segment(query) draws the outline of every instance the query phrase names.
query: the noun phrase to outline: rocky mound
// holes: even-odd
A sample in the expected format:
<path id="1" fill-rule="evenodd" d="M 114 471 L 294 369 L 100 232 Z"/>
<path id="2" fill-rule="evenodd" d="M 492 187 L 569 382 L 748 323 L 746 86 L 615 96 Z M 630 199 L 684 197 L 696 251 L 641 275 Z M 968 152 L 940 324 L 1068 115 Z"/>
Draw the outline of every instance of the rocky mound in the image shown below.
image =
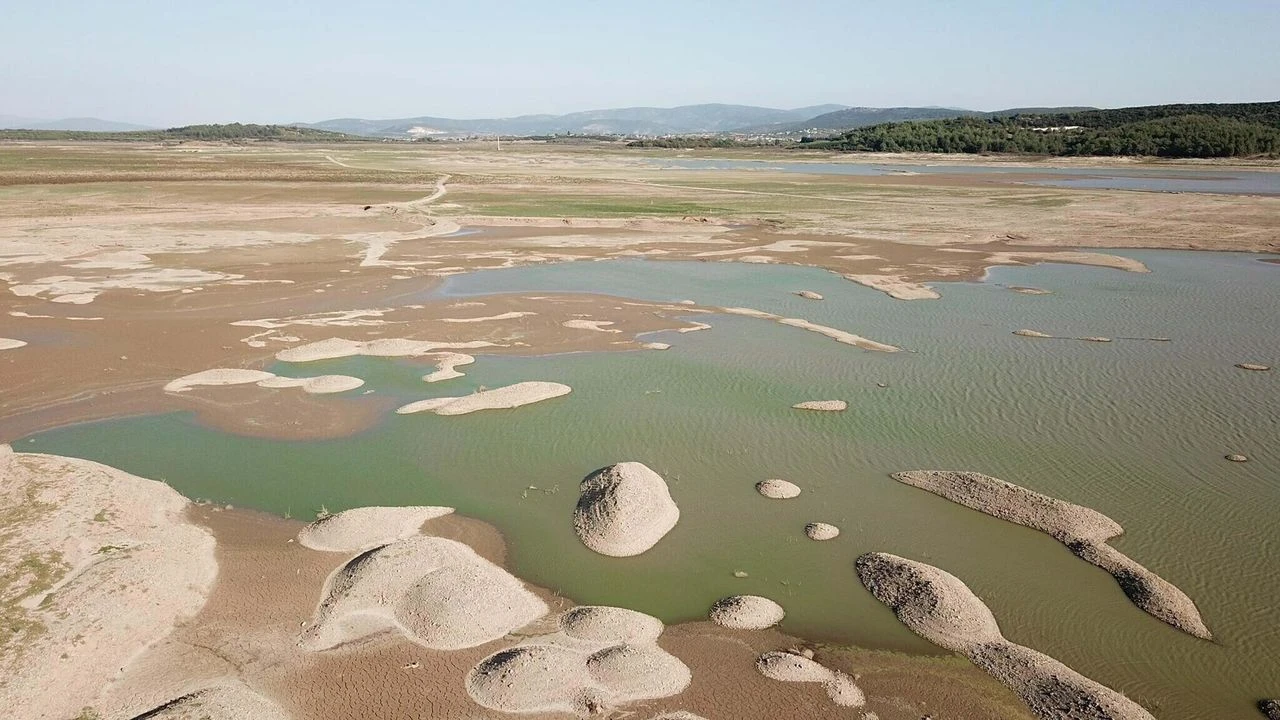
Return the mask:
<path id="1" fill-rule="evenodd" d="M 763 496 L 774 499 L 788 499 L 796 497 L 802 492 L 800 487 L 788 481 L 776 478 L 763 480 L 756 484 L 756 490 Z"/>
<path id="2" fill-rule="evenodd" d="M 819 541 L 831 540 L 838 536 L 840 532 L 839 528 L 830 524 L 818 522 L 808 523 L 805 527 L 805 533 L 808 538 L 812 540 Z"/>
<path id="3" fill-rule="evenodd" d="M 545 615 L 549 608 L 515 577 L 476 554 L 470 547 L 452 540 L 418 535 L 366 552 L 343 565 L 328 579 L 316 614 L 301 638 L 303 646 L 311 650 L 322 650 L 387 630 L 397 630 L 413 641 L 430 648 L 448 650 L 472 647 L 497 639 Z"/>
<path id="4" fill-rule="evenodd" d="M 291 716 L 275 703 L 249 689 L 239 682 L 194 691 L 170 701 L 161 706 L 137 716 L 132 720 L 290 720 Z"/>
<path id="5" fill-rule="evenodd" d="M 781 606 L 771 599 L 753 595 L 738 595 L 724 598 L 716 602 L 710 609 L 709 619 L 720 626 L 733 629 L 760 630 L 776 625 L 784 619 L 785 611 Z"/>
<path id="6" fill-rule="evenodd" d="M 846 401 L 840 400 L 823 400 L 821 401 L 806 401 L 794 404 L 792 408 L 797 409 L 815 411 L 840 412 L 846 410 L 848 406 Z"/>
<path id="7" fill-rule="evenodd" d="M 1173 585 L 1107 544 L 1107 540 L 1123 533 L 1123 528 L 1112 519 L 1094 510 L 1050 497 L 993 477 L 971 472 L 929 471 L 909 471 L 891 475 L 898 481 L 933 493 L 986 514 L 1045 532 L 1066 545 L 1074 554 L 1112 574 L 1133 603 L 1153 616 L 1196 637 L 1207 639 L 1212 637 L 1193 601 Z"/>
<path id="8" fill-rule="evenodd" d="M 1122 695 L 1083 676 L 1052 658 L 1004 639 L 990 610 L 961 580 L 938 568 L 885 553 L 869 553 L 857 558 L 856 567 L 860 580 L 875 597 L 889 607 L 907 627 L 930 642 L 965 655 L 976 665 L 1018 694 L 1037 716 L 1046 720 L 1155 720 L 1146 710 Z"/>
<path id="9" fill-rule="evenodd" d="M 315 550 L 335 552 L 347 552 L 362 551 L 416 535 L 427 520 L 452 513 L 454 508 L 426 506 L 411 506 L 407 507 L 368 507 L 356 508 L 319 518 L 302 529 L 297 536 L 300 544 Z"/>
<path id="10" fill-rule="evenodd" d="M 563 634 L 542 636 L 486 657 L 467 675 L 466 689 L 476 703 L 490 709 L 513 713 L 556 712 L 595 716 L 627 703 L 673 696 L 683 691 L 691 681 L 691 671 L 679 660 L 655 644 L 662 624 L 657 619 L 620 608 L 588 607 L 572 609 L 560 617 Z M 614 642 L 625 634 L 635 639 L 631 642 Z"/>
<path id="11" fill-rule="evenodd" d="M 611 645 L 629 643 L 655 643 L 666 627 L 660 620 L 646 614 L 623 608 L 604 606 L 578 606 L 562 614 L 559 620 L 561 630 L 571 639 Z"/>
<path id="12" fill-rule="evenodd" d="M 397 409 L 397 414 L 409 414 L 427 411 L 446 416 L 466 414 L 482 410 L 497 409 L 510 409 L 566 395 L 573 390 L 570 386 L 552 382 L 528 381 L 489 390 L 484 390 L 463 396 L 434 398 L 408 404 Z"/>
<path id="13" fill-rule="evenodd" d="M 1269 699 L 1258 701 L 1258 708 L 1261 713 L 1270 720 L 1280 720 L 1280 701 Z"/>
<path id="14" fill-rule="evenodd" d="M 834 704 L 846 707 L 860 707 L 865 705 L 865 695 L 850 677 L 843 673 L 831 670 L 806 655 L 792 652 L 769 652 L 760 656 L 757 662 L 757 668 L 764 676 L 777 681 L 788 682 L 821 683 Z"/>
<path id="15" fill-rule="evenodd" d="M 679 509 L 673 501 L 663 478 L 643 464 L 636 462 L 624 462 L 603 468 L 586 477 L 580 484 L 580 496 L 574 515 L 574 529 L 585 546 L 598 553 L 615 557 L 626 557 L 640 554 L 650 549 L 675 526 L 679 518 Z"/>
<path id="16" fill-rule="evenodd" d="M 1037 338 L 1053 338 L 1054 336 L 1041 332 L 1029 329 L 1021 329 L 1013 331 L 1013 334 L 1019 336 Z"/>
<path id="17" fill-rule="evenodd" d="M 807 290 L 796 291 L 795 294 L 805 299 L 818 300 L 822 300 L 824 299 L 822 295 L 816 292 Z"/>
<path id="18" fill-rule="evenodd" d="M 1272 368 L 1266 365 L 1253 363 L 1240 363 L 1235 365 L 1235 367 L 1246 370 L 1262 372 L 1268 371 Z"/>

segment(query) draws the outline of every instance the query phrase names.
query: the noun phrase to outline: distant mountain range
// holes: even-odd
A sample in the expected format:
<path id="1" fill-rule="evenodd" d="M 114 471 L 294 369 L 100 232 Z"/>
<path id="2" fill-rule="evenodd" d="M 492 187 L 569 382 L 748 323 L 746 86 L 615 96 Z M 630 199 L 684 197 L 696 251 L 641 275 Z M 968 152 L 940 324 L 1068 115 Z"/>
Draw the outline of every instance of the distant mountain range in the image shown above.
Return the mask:
<path id="1" fill-rule="evenodd" d="M 790 109 L 720 104 L 703 104 L 669 108 L 639 107 L 595 110 L 559 115 L 528 115 L 508 118 L 456 119 L 428 116 L 382 120 L 346 118 L 313 123 L 294 123 L 300 127 L 376 137 L 402 138 L 479 134 L 496 134 L 522 136 L 577 134 L 586 135 L 660 135 L 728 132 L 746 127 L 796 122 L 842 109 L 842 105 L 822 105 Z"/>
<path id="2" fill-rule="evenodd" d="M 666 108 L 640 107 L 596 110 L 559 115 L 528 115 L 509 118 L 455 119 L 429 116 L 382 120 L 348 118 L 312 123 L 294 123 L 295 126 L 363 136 L 400 139 L 487 134 L 518 136 L 561 135 L 565 134 L 651 136 L 727 133 L 769 134 L 828 133 L 889 122 L 976 117 L 997 117 L 1026 112 L 1061 113 L 1092 108 L 1073 107 L 1051 108 L 1019 108 L 990 112 L 938 107 L 905 107 L 881 108 L 822 105 L 788 109 L 719 104 L 703 104 Z"/>
<path id="3" fill-rule="evenodd" d="M 1021 113 L 1058 114 L 1093 108 L 1066 107 L 1052 108 L 1019 108 L 990 112 L 938 107 L 852 107 L 831 104 L 788 109 L 722 104 L 701 104 L 668 108 L 640 107 L 592 110 L 559 115 L 528 115 L 506 118 L 458 119 L 429 116 L 380 120 L 347 117 L 314 123 L 291 123 L 293 127 L 375 138 L 407 139 L 501 134 L 506 136 L 577 135 L 661 136 L 726 133 L 831 135 L 837 132 L 891 122 L 945 119 L 964 117 L 999 117 Z M 93 118 L 40 119 L 0 115 L 0 129 L 21 129 L 42 131 L 129 132 L 155 129 L 145 126 Z"/>
<path id="4" fill-rule="evenodd" d="M 101 132 L 122 132 L 137 131 L 154 129 L 147 126 L 88 117 L 59 119 L 53 120 L 4 115 L 0 115 L 0 129 L 15 129 L 38 130 Z"/>

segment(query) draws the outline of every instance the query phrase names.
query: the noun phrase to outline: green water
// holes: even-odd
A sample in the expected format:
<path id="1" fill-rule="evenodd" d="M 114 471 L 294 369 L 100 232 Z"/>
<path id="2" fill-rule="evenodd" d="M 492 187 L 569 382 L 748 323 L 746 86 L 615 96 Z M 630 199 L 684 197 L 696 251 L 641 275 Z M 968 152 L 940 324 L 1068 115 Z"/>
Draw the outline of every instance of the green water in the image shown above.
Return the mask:
<path id="1" fill-rule="evenodd" d="M 1246 255 L 1126 251 L 1155 270 L 1147 275 L 1069 266 L 999 269 L 983 284 L 939 284 L 941 302 L 901 302 L 814 269 L 710 263 L 602 262 L 492 271 L 454 278 L 440 293 L 463 295 L 505 291 L 599 291 L 658 300 L 689 298 L 705 304 L 744 305 L 831 325 L 912 350 L 895 354 L 865 352 L 807 332 L 752 318 L 715 315 L 707 332 L 653 334 L 672 350 L 523 358 L 481 356 L 463 378 L 427 386 L 414 362 L 363 358 L 271 368 L 287 374 L 345 373 L 365 377 L 372 392 L 413 400 L 534 379 L 570 383 L 572 395 L 519 409 L 454 417 L 389 415 L 378 427 L 352 438 L 306 443 L 245 438 L 211 431 L 182 414 L 115 420 L 58 429 L 15 443 L 16 449 L 86 457 L 169 483 L 186 495 L 306 517 L 323 505 L 331 510 L 369 504 L 445 504 L 496 524 L 508 536 L 515 572 L 581 602 L 626 605 L 673 621 L 703 617 L 708 604 L 727 593 L 757 593 L 776 598 L 789 610 L 783 629 L 805 637 L 926 653 L 939 652 L 910 633 L 859 585 L 851 564 L 862 551 L 887 551 L 935 564 L 961 577 L 991 606 L 1008 637 L 1049 654 L 1171 719 L 1250 717 L 1255 699 L 1280 694 L 1280 375 L 1232 368 L 1235 362 L 1280 363 L 1280 268 Z M 977 470 L 1106 512 L 1128 529 L 1115 545 L 1186 591 L 1198 604 L 1217 642 L 1198 641 L 1151 618 L 1128 602 L 1112 578 L 1040 533 L 984 516 L 887 478 L 891 471 L 917 468 Z M 682 513 L 679 525 L 650 552 L 630 560 L 601 557 L 583 549 L 570 527 L 577 481 L 596 467 L 623 460 L 643 461 L 666 477 Z M 1009 334 L 1022 326 L 1060 335 L 1171 337 L 1172 342 L 1035 340 Z M 796 501 L 768 501 L 753 491 L 756 480 L 787 477 L 806 489 Z M 836 541 L 814 544 L 801 534 L 805 522 L 830 521 L 844 530 Z M 848 399 L 847 413 L 802 413 L 788 407 L 799 400 Z M 1055 294 L 1026 297 L 1000 284 L 1042 286 Z M 788 294 L 798 288 L 819 291 L 828 299 L 816 303 Z M 1223 454 L 1248 454 L 1250 463 L 1227 463 Z"/>

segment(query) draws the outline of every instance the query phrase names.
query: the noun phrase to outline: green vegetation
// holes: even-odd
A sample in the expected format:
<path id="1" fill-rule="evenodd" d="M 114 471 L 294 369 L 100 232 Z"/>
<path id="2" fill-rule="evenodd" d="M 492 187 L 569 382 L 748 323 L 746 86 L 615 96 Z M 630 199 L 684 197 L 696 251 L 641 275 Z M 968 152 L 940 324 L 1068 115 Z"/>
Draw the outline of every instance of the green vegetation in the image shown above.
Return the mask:
<path id="1" fill-rule="evenodd" d="M 1017 153 L 1064 156 L 1150 156 L 1178 158 L 1236 157 L 1280 154 L 1280 102 L 1219 105 L 1171 105 L 1047 114 L 1022 114 L 1005 117 L 951 119 L 884 124 L 852 130 L 829 140 L 802 139 L 801 147 L 847 151 L 969 153 Z"/>
<path id="2" fill-rule="evenodd" d="M 313 142 L 379 142 L 369 138 L 307 128 L 290 126 L 231 123 L 183 126 L 164 130 L 152 130 L 121 132 L 62 131 L 50 130 L 0 130 L 0 140 L 56 140 L 127 141 L 248 141 Z"/>

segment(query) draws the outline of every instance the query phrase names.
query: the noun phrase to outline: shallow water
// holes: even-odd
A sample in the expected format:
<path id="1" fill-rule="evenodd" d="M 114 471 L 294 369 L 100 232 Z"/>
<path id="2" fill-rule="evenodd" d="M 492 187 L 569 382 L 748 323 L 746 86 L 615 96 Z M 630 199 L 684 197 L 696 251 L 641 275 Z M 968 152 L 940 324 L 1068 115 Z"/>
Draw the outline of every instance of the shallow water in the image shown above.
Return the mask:
<path id="1" fill-rule="evenodd" d="M 1280 195 L 1280 172 L 1202 169 L 1130 168 L 1107 167 L 1085 168 L 1076 167 L 942 164 L 936 165 L 752 161 L 746 160 L 664 159 L 653 163 L 666 168 L 705 170 L 762 170 L 811 174 L 874 176 L 905 174 L 928 175 L 1002 175 L 1004 180 L 1040 186 L 1224 194 Z M 1069 176 L 1061 178 L 1043 178 L 1044 175 Z"/>
<path id="2" fill-rule="evenodd" d="M 709 305 L 743 305 L 830 325 L 909 349 L 897 354 L 866 352 L 799 329 L 739 316 L 699 316 L 712 330 L 648 336 L 674 345 L 670 351 L 479 358 L 463 378 L 426 386 L 423 363 L 365 358 L 272 367 L 281 374 L 346 373 L 366 378 L 368 389 L 408 401 L 533 379 L 566 382 L 574 394 L 525 408 L 455 417 L 393 415 L 358 437 L 303 443 L 237 437 L 202 428 L 182 414 L 98 422 L 46 432 L 15 444 L 15 449 L 82 456 L 167 482 L 188 495 L 301 516 L 365 504 L 447 504 L 497 525 L 508 537 L 515 572 L 581 602 L 626 605 L 673 621 L 703 617 L 712 600 L 745 591 L 774 597 L 789 610 L 784 630 L 810 638 L 919 652 L 939 652 L 907 631 L 859 585 L 851 565 L 862 551 L 886 551 L 929 562 L 957 575 L 991 606 L 1007 635 L 1131 696 L 1165 719 L 1250 717 L 1255 699 L 1280 693 L 1280 374 L 1239 371 L 1234 362 L 1280 363 L 1280 267 L 1243 254 L 1121 251 L 1148 264 L 1151 274 L 1063 265 L 993 269 L 986 283 L 939 283 L 942 301 L 900 302 L 817 269 L 734 264 L 609 261 L 489 271 L 451 278 L 437 293 L 456 296 L 506 291 L 590 291 L 657 300 L 689 298 Z M 1040 533 L 997 520 L 890 480 L 890 471 L 937 468 L 979 470 L 1108 513 L 1128 530 L 1115 545 L 1188 592 L 1218 640 L 1202 642 L 1154 620 L 1128 602 L 1112 578 Z M 601 557 L 582 548 L 570 526 L 577 482 L 594 468 L 622 460 L 644 461 L 667 478 L 682 512 L 680 525 L 650 552 L 630 560 Z M 794 501 L 771 501 L 756 495 L 752 485 L 767 476 L 791 479 L 806 491 Z M 1058 335 L 1171 338 L 1170 342 L 1119 339 L 1107 344 L 1016 337 L 1010 331 L 1026 327 Z M 847 413 L 807 413 L 789 408 L 800 400 L 838 398 L 851 403 Z M 804 523 L 830 521 L 844 530 L 835 541 L 814 544 L 803 536 Z M 1053 295 L 1022 296 L 1004 285 L 1045 287 Z M 816 303 L 790 293 L 812 289 L 828 298 Z M 1222 460 L 1236 451 L 1252 458 L 1242 465 Z"/>

